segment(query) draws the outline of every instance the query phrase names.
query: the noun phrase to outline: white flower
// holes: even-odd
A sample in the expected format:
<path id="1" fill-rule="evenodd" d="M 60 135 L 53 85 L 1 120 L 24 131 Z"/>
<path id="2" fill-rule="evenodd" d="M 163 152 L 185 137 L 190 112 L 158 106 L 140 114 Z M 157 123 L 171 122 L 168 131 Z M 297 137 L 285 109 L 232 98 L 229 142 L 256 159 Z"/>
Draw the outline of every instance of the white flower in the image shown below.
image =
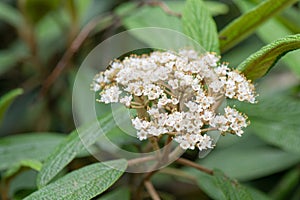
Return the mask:
<path id="1" fill-rule="evenodd" d="M 128 107 L 129 107 L 132 99 L 133 99 L 132 95 L 128 95 L 130 96 L 124 96 L 124 97 L 120 99 L 120 103 L 121 103 L 127 106 Z"/>
<path id="2" fill-rule="evenodd" d="M 168 85 L 170 85 L 172 89 L 177 89 L 179 86 L 178 79 L 172 79 L 168 81 Z"/>
<path id="3" fill-rule="evenodd" d="M 211 122 L 209 122 L 212 127 L 216 127 L 217 128 L 221 131 L 223 132 L 228 130 L 229 126 L 227 124 L 228 121 L 226 117 L 222 115 L 218 115 L 216 116 L 209 121 Z"/>
<path id="4" fill-rule="evenodd" d="M 139 130 L 141 131 L 137 131 L 137 138 L 138 136 L 139 140 L 143 140 L 147 139 L 147 135 L 148 135 L 146 131 L 144 130 Z"/>
<path id="5" fill-rule="evenodd" d="M 198 147 L 200 151 L 213 148 L 212 139 L 207 135 L 203 135 L 200 139 L 198 145 L 197 143 L 197 147 Z"/>
<path id="6" fill-rule="evenodd" d="M 214 54 L 206 53 L 208 54 L 205 54 L 202 58 L 202 60 L 204 60 L 208 66 L 215 67 L 216 67 L 218 62 L 220 58 L 218 57 Z"/>
<path id="7" fill-rule="evenodd" d="M 113 86 L 103 91 L 103 93 L 101 93 L 101 96 L 100 101 L 106 103 L 106 104 L 110 103 L 114 103 L 118 102 L 119 98 L 119 96 L 122 92 L 118 89 L 120 88 L 116 86 Z"/>
<path id="8" fill-rule="evenodd" d="M 141 118 L 136 117 L 136 118 L 131 120 L 133 125 L 137 130 L 146 129 L 150 126 L 150 122 L 143 120 L 139 119 Z"/>
<path id="9" fill-rule="evenodd" d="M 98 84 L 97 83 L 93 83 L 92 86 L 92 90 L 95 92 L 99 91 L 101 88 L 102 87 Z"/>
<path id="10" fill-rule="evenodd" d="M 186 149 L 190 148 L 190 143 L 188 141 L 184 140 L 180 141 L 182 142 L 178 142 L 180 143 L 180 147 L 186 150 Z"/>
<path id="11" fill-rule="evenodd" d="M 213 53 L 207 53 L 201 56 L 195 50 L 180 50 L 178 53 L 170 51 L 167 52 L 155 51 L 148 55 L 139 56 L 132 55 L 121 60 L 115 60 L 111 63 L 109 69 L 96 75 L 91 85 L 91 89 L 96 92 L 100 91 L 100 97 L 99 102 L 108 103 L 114 103 L 119 102 L 131 109 L 137 109 L 137 113 L 139 117 L 133 117 L 132 123 L 137 132 L 137 136 L 140 140 L 144 140 L 150 137 L 156 137 L 159 139 L 165 135 L 171 135 L 176 142 L 184 149 L 193 149 L 198 146 L 199 151 L 214 148 L 212 139 L 206 133 L 210 130 L 217 130 L 223 133 L 228 132 L 240 136 L 244 133 L 243 129 L 248 126 L 247 116 L 230 107 L 225 107 L 223 115 L 215 112 L 218 106 L 225 97 L 255 103 L 256 94 L 253 84 L 247 80 L 245 76 L 236 70 L 230 69 L 227 63 L 219 64 L 220 57 Z"/>
<path id="12" fill-rule="evenodd" d="M 222 90 L 220 89 L 222 89 L 224 85 L 221 81 L 217 80 L 213 81 L 209 84 L 209 87 L 213 89 L 213 92 L 218 92 Z"/>
<path id="13" fill-rule="evenodd" d="M 202 119 L 206 121 L 209 121 L 213 118 L 214 114 L 213 112 L 208 110 L 204 110 L 204 112 L 202 116 Z"/>
<path id="14" fill-rule="evenodd" d="M 145 86 L 144 89 L 144 95 L 148 96 L 148 99 L 151 100 L 158 99 L 159 97 L 163 92 L 163 91 L 160 87 L 153 84 L 149 84 Z"/>
<path id="15" fill-rule="evenodd" d="M 162 96 L 158 101 L 158 105 L 157 103 L 158 108 L 161 108 L 171 102 L 171 100 L 167 98 L 167 96 L 166 95 L 162 95 Z"/>
<path id="16" fill-rule="evenodd" d="M 214 69 L 214 70 L 217 74 L 221 76 L 225 76 L 229 70 L 228 66 L 225 64 L 220 64 L 222 65 Z"/>
<path id="17" fill-rule="evenodd" d="M 151 116 L 155 118 L 158 118 L 159 117 L 159 113 L 160 114 L 158 109 L 153 107 L 154 108 L 152 108 L 147 111 L 149 114 Z"/>

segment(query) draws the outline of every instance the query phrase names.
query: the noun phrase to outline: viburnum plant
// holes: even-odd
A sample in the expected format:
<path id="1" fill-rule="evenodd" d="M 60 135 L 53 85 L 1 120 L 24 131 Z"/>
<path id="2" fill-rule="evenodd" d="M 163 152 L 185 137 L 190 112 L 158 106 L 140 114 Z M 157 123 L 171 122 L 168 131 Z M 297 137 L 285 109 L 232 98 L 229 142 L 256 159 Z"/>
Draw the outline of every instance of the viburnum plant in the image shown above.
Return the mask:
<path id="1" fill-rule="evenodd" d="M 201 55 L 193 50 L 181 50 L 177 53 L 169 51 L 167 52 L 155 51 L 148 55 L 144 55 L 140 56 L 134 55 L 127 57 L 122 61 L 116 60 L 112 62 L 108 70 L 101 72 L 95 76 L 92 88 L 96 92 L 100 90 L 100 97 L 97 101 L 105 103 L 116 103 L 120 102 L 130 109 L 135 109 L 137 115 L 132 119 L 132 123 L 137 131 L 137 136 L 140 140 L 144 140 L 150 137 L 156 137 L 157 141 L 161 136 L 166 135 L 171 136 L 173 140 L 179 143 L 182 149 L 194 149 L 196 146 L 200 151 L 213 148 L 214 146 L 212 139 L 207 132 L 219 130 L 223 136 L 227 132 L 235 135 L 242 136 L 243 130 L 248 124 L 246 115 L 241 113 L 234 108 L 228 106 L 223 109 L 222 114 L 217 111 L 222 102 L 226 98 L 234 99 L 255 103 L 255 93 L 253 84 L 242 74 L 239 71 L 228 68 L 227 63 L 219 63 L 219 57 L 214 53 L 208 53 Z"/>

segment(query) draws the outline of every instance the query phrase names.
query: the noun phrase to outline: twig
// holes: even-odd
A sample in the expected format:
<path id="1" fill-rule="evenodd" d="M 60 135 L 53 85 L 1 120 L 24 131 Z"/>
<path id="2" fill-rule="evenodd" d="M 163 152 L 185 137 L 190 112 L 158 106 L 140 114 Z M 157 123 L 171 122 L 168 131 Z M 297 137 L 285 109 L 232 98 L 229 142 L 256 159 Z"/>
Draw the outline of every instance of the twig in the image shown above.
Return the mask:
<path id="1" fill-rule="evenodd" d="M 154 137 L 149 137 L 149 140 L 153 148 L 153 149 L 156 153 L 157 159 L 160 160 L 161 158 L 161 153 L 159 145 L 157 139 L 157 137 L 156 137 L 152 136 Z"/>
<path id="2" fill-rule="evenodd" d="M 164 168 L 158 171 L 160 172 L 157 173 L 163 174 L 167 174 L 169 175 L 181 177 L 186 179 L 190 180 L 195 183 L 197 181 L 196 177 L 193 176 L 181 170 L 173 168 L 167 168 L 169 167 L 165 168 Z"/>
<path id="3" fill-rule="evenodd" d="M 8 196 L 8 188 L 9 190 L 8 185 L 4 180 L 2 184 L 1 182 L 0 189 L 0 196 L 2 200 L 8 200 L 9 199 Z"/>
<path id="4" fill-rule="evenodd" d="M 160 198 L 152 183 L 149 181 L 145 181 L 144 183 L 145 187 L 153 200 L 160 200 Z"/>
<path id="5" fill-rule="evenodd" d="M 47 91 L 48 89 L 55 81 L 60 75 L 72 57 L 78 50 L 83 43 L 87 38 L 92 30 L 98 25 L 99 21 L 103 19 L 104 17 L 102 16 L 98 16 L 94 18 L 84 27 L 73 41 L 70 46 L 64 54 L 54 69 L 44 82 L 43 87 L 40 94 L 44 95 Z M 105 17 L 109 17 L 109 14 L 108 16 Z"/>
<path id="6" fill-rule="evenodd" d="M 160 7 L 163 11 L 169 15 L 175 16 L 181 18 L 182 15 L 179 13 L 175 12 L 168 7 L 167 4 L 163 3 L 165 2 L 159 1 L 152 1 L 148 2 L 145 2 L 146 5 L 152 6 L 156 6 Z"/>
<path id="7" fill-rule="evenodd" d="M 215 127 L 211 127 L 209 128 L 201 129 L 201 132 L 205 132 L 217 130 L 219 129 Z"/>
<path id="8" fill-rule="evenodd" d="M 170 152 L 171 144 L 170 144 L 172 140 L 172 136 L 169 135 L 165 143 L 165 144 L 164 148 L 165 147 L 162 158 L 162 162 L 166 162 L 168 161 L 168 157 Z"/>
<path id="9" fill-rule="evenodd" d="M 128 161 L 128 165 L 129 167 L 137 164 L 142 163 L 146 161 L 148 161 L 156 159 L 156 157 L 154 156 L 149 156 L 147 157 L 137 158 L 129 160 Z"/>
<path id="10" fill-rule="evenodd" d="M 184 165 L 192 167 L 196 169 L 204 172 L 208 174 L 213 175 L 213 170 L 208 169 L 191 161 L 183 158 L 178 158 L 176 161 L 176 162 L 181 164 Z"/>

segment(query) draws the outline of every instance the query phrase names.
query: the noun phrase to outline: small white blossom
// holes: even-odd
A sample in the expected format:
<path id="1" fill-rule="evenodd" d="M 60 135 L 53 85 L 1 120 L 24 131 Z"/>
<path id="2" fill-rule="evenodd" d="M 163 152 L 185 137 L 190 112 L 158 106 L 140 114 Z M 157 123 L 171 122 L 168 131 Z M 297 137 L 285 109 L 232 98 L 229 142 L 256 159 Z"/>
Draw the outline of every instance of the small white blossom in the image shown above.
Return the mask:
<path id="1" fill-rule="evenodd" d="M 176 89 L 180 86 L 179 85 L 178 79 L 172 79 L 168 81 L 168 85 L 170 85 L 172 89 Z"/>
<path id="2" fill-rule="evenodd" d="M 198 147 L 200 151 L 213 148 L 212 140 L 208 135 L 205 135 L 201 136 L 201 137 L 199 141 L 199 143 L 197 143 L 197 147 Z"/>
<path id="3" fill-rule="evenodd" d="M 211 122 L 209 122 L 212 127 L 214 127 L 219 128 L 217 129 L 223 132 L 227 131 L 229 127 L 228 124 L 227 126 L 228 121 L 226 117 L 222 115 L 218 115 L 216 116 L 209 121 Z"/>
<path id="4" fill-rule="evenodd" d="M 120 88 L 116 86 L 112 86 L 102 92 L 104 93 L 101 93 L 101 97 L 100 101 L 106 103 L 106 104 L 111 103 L 115 103 L 119 101 L 119 96 L 122 92 L 118 89 Z"/>
<path id="5" fill-rule="evenodd" d="M 121 103 L 125 105 L 128 107 L 131 105 L 132 104 L 130 104 L 132 99 L 133 99 L 132 95 L 128 95 L 130 96 L 124 96 L 124 97 L 120 99 L 120 103 Z"/>
<path id="6" fill-rule="evenodd" d="M 196 112 L 198 109 L 199 105 L 196 103 L 192 101 L 188 101 L 190 102 L 185 103 L 186 107 L 188 107 L 190 112 Z"/>
<path id="7" fill-rule="evenodd" d="M 146 131 L 144 130 L 139 130 L 141 131 L 137 131 L 137 138 L 138 136 L 139 140 L 143 140 L 147 139 L 147 135 L 148 135 Z"/>
<path id="8" fill-rule="evenodd" d="M 92 90 L 95 92 L 99 91 L 101 88 L 102 87 L 98 84 L 97 83 L 93 83 L 92 86 Z"/>

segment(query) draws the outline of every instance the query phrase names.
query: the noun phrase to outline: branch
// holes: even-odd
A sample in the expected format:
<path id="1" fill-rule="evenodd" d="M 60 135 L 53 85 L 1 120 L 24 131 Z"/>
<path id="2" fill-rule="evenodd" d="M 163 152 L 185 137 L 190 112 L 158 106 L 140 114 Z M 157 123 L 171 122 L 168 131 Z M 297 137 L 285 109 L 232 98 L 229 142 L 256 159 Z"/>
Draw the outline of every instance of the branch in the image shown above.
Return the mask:
<path id="1" fill-rule="evenodd" d="M 130 167 L 130 166 L 145 162 L 146 161 L 148 161 L 158 159 L 154 156 L 150 156 L 146 157 L 137 158 L 129 160 L 128 161 L 128 167 Z"/>
<path id="2" fill-rule="evenodd" d="M 65 53 L 49 76 L 48 76 L 43 84 L 43 87 L 41 93 L 42 95 L 46 94 L 46 93 L 49 88 L 55 81 L 60 75 L 69 62 L 73 55 L 76 53 L 83 43 L 87 38 L 92 30 L 97 26 L 100 20 L 106 19 L 106 18 L 102 16 L 98 16 L 94 18 L 84 27 L 73 41 L 70 46 Z M 109 15 L 105 17 L 112 17 Z"/>
<path id="3" fill-rule="evenodd" d="M 174 16 L 181 18 L 182 14 L 181 16 L 181 13 L 174 12 L 174 11 L 169 8 L 167 4 L 161 1 L 151 1 L 149 2 L 145 2 L 146 5 L 153 6 L 157 6 L 161 8 L 166 14 Z"/>
<path id="4" fill-rule="evenodd" d="M 160 169 L 158 173 L 163 174 L 167 174 L 169 175 L 181 177 L 192 181 L 192 182 L 196 183 L 197 181 L 196 177 L 193 176 L 179 169 L 174 168 L 170 168 L 166 167 L 167 168 Z"/>
<path id="5" fill-rule="evenodd" d="M 192 167 L 196 169 L 204 172 L 208 174 L 213 175 L 213 170 L 208 169 L 202 166 L 197 164 L 197 163 L 191 161 L 183 158 L 180 158 L 176 160 L 176 162 L 181 164 L 184 165 Z"/>
<path id="6" fill-rule="evenodd" d="M 153 200 L 160 200 L 160 198 L 152 183 L 149 181 L 145 181 L 144 183 L 145 187 Z"/>

